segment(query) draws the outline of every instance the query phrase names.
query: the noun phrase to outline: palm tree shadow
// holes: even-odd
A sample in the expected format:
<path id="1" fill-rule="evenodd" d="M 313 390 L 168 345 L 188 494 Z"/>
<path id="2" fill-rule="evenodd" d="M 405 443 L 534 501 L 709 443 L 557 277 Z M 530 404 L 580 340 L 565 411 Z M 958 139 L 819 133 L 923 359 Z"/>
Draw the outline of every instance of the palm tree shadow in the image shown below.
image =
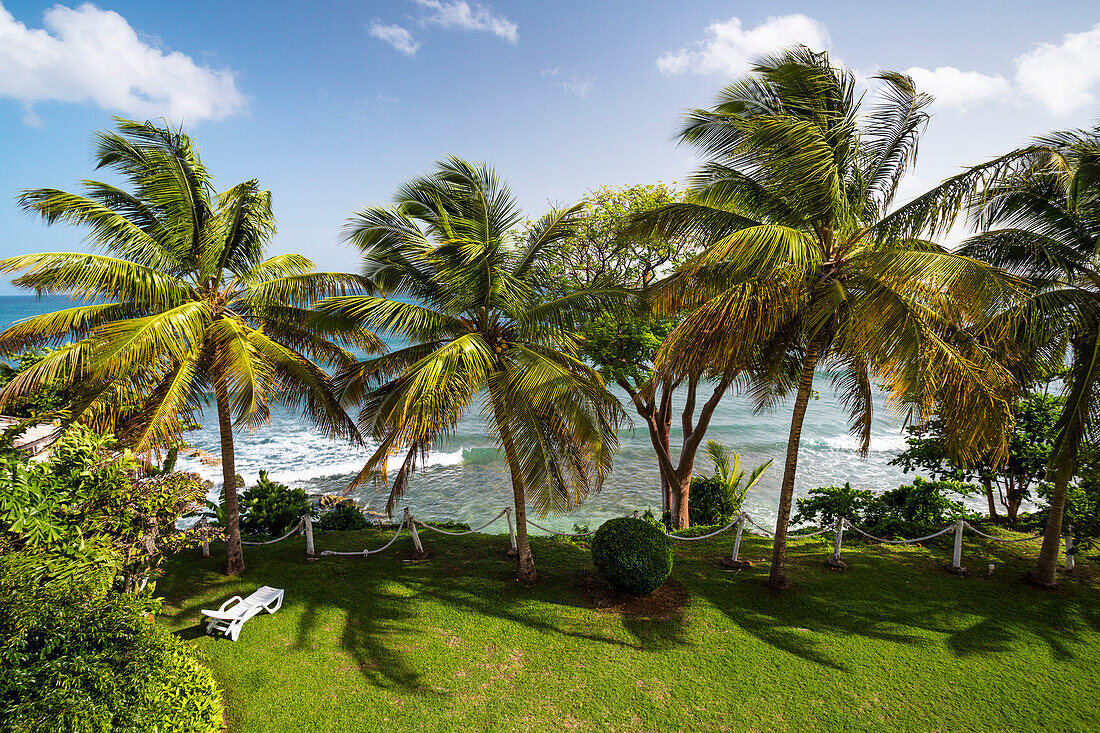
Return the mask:
<path id="1" fill-rule="evenodd" d="M 513 562 L 504 558 L 502 550 L 507 540 L 502 538 L 500 549 L 480 539 L 448 538 L 446 542 L 425 543 L 434 554 L 426 563 L 403 563 L 404 550 L 367 558 L 335 557 L 312 562 L 303 561 L 304 549 L 292 540 L 250 557 L 245 575 L 213 584 L 223 593 L 247 592 L 259 585 L 282 587 L 286 592 L 286 606 L 297 609 L 296 628 L 288 649 L 309 650 L 326 614 L 322 609 L 340 608 L 343 620 L 337 643 L 351 657 L 363 681 L 380 688 L 398 689 L 417 695 L 438 694 L 425 685 L 415 652 L 436 640 L 437 630 L 422 628 L 416 599 L 422 597 L 444 605 L 463 616 L 483 616 L 515 624 L 543 634 L 570 637 L 636 651 L 655 651 L 686 643 L 682 610 L 670 615 L 623 614 L 622 627 L 628 635 L 625 639 L 598 625 L 581 625 L 567 620 L 576 609 L 597 609 L 577 586 L 576 577 L 591 574 L 587 551 L 564 543 L 535 539 L 537 555 L 553 560 L 552 566 L 580 568 L 561 578 L 549 572 L 531 587 L 515 583 Z M 341 550 L 373 545 L 377 538 L 349 532 L 325 535 L 325 547 Z M 166 578 L 162 589 L 174 596 L 172 583 L 196 586 L 194 562 L 190 557 L 172 561 L 192 566 Z M 209 599 L 182 600 L 172 617 L 179 620 L 196 618 Z M 199 624 L 177 632 L 184 639 L 204 636 L 204 626 Z M 547 607 L 563 609 L 560 622 L 546 612 Z M 297 569 L 288 574 L 288 563 Z"/>

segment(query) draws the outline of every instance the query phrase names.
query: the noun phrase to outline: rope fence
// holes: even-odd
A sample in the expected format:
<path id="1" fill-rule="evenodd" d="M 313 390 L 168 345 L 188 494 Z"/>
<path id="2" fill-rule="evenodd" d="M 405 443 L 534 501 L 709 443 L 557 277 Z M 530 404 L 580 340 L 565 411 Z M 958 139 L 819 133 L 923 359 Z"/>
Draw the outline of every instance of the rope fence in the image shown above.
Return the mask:
<path id="1" fill-rule="evenodd" d="M 477 528 L 457 532 L 443 529 L 415 518 L 407 506 L 392 538 L 379 548 L 351 551 L 315 550 L 312 515 L 305 515 L 294 528 L 279 538 L 262 542 L 242 541 L 244 545 L 256 546 L 273 544 L 284 540 L 303 530 L 305 534 L 307 556 L 360 556 L 365 557 L 383 552 L 395 543 L 403 530 L 409 530 L 415 551 L 420 558 L 426 556 L 416 527 L 448 536 L 464 536 L 480 532 L 504 517 L 507 521 L 511 554 L 517 550 L 516 535 L 511 507 L 504 508 L 495 516 Z M 851 529 L 871 541 L 891 545 L 916 544 L 954 532 L 953 559 L 947 570 L 959 574 L 966 574 L 966 568 L 962 566 L 962 542 L 965 531 L 969 530 L 983 538 L 1003 544 L 1014 544 L 1042 539 L 1042 534 L 1014 539 L 1005 539 L 986 533 L 960 518 L 947 527 L 925 536 L 908 539 L 889 539 L 875 536 L 842 517 L 831 526 L 811 531 L 788 535 L 789 539 L 805 538 L 834 533 L 833 554 L 826 562 L 837 569 L 847 567 L 840 557 L 845 529 Z M 765 536 L 775 537 L 774 533 L 754 521 L 748 513 L 741 512 L 725 525 L 709 533 L 694 537 L 683 537 L 672 534 L 665 534 L 671 541 L 692 542 L 710 539 L 735 527 L 736 533 L 732 557 L 721 561 L 726 567 L 739 568 L 749 564 L 739 559 L 740 544 L 746 525 L 750 525 Z M 549 529 L 529 519 L 526 523 L 549 534 L 573 538 L 593 536 L 595 531 L 567 533 Z M 1074 559 L 1071 527 L 1067 526 L 1065 536 L 1066 568 L 1071 571 L 1074 567 Z M 209 555 L 208 545 L 204 543 L 204 557 Z M 632 516 L 639 517 L 636 510 Z"/>

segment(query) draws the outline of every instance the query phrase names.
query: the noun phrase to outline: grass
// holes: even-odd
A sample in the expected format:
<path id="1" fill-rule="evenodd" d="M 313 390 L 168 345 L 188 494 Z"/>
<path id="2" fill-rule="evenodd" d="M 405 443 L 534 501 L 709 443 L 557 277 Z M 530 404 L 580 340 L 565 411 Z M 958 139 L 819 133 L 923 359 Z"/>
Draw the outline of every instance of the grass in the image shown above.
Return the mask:
<path id="1" fill-rule="evenodd" d="M 1080 731 L 1100 729 L 1100 585 L 1084 565 L 1055 592 L 1040 591 L 1021 582 L 1037 548 L 983 544 L 968 535 L 963 563 L 981 572 L 957 578 L 941 568 L 950 557 L 950 543 L 925 547 L 846 546 L 844 572 L 826 570 L 827 542 L 799 540 L 788 550 L 793 589 L 776 595 L 765 588 L 766 561 L 736 573 L 721 570 L 714 561 L 733 546 L 727 535 L 697 543 L 679 543 L 671 582 L 648 602 L 617 597 L 594 578 L 588 551 L 560 540 L 534 539 L 540 579 L 532 588 L 515 583 L 502 536 L 445 537 L 422 532 L 431 559 L 404 563 L 411 545 L 405 536 L 382 555 L 305 560 L 300 536 L 273 546 L 246 548 L 247 572 L 240 578 L 223 577 L 218 557 L 205 560 L 190 552 L 173 558 L 156 590 L 167 599 L 159 621 L 191 639 L 223 686 L 230 730 L 236 731 L 673 730 L 804 731 Z M 283 610 L 248 621 L 238 642 L 203 636 L 198 611 L 265 583 L 287 589 Z M 378 547 L 388 535 L 372 531 L 318 534 L 319 549 Z M 771 544 L 754 536 L 743 541 L 742 556 L 763 562 Z"/>

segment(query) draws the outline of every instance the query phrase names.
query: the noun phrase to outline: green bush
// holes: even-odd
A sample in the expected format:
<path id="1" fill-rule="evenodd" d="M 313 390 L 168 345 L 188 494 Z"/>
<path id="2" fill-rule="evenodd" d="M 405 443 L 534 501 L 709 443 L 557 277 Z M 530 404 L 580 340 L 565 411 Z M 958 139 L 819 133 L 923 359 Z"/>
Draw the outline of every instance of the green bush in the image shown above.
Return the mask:
<path id="1" fill-rule="evenodd" d="M 910 537 L 940 529 L 954 519 L 967 516 L 967 511 L 963 505 L 944 496 L 945 491 L 959 491 L 960 483 L 953 481 L 928 481 L 917 476 L 912 484 L 901 486 L 878 495 L 870 506 L 864 518 L 871 533 L 886 537 Z"/>
<path id="2" fill-rule="evenodd" d="M 720 477 L 716 476 L 694 476 L 691 480 L 689 495 L 689 520 L 691 525 L 707 525 L 724 524 L 739 509 L 731 500 L 730 494 L 724 482 Z"/>
<path id="3" fill-rule="evenodd" d="M 160 604 L 148 594 L 110 593 L 104 589 L 110 584 L 58 581 L 40 583 L 30 570 L 44 562 L 40 554 L 25 550 L 6 554 L 0 561 L 0 730 L 40 733 L 63 731 L 86 733 L 136 733 L 143 731 L 214 733 L 222 729 L 222 709 L 218 688 L 210 671 L 193 658 L 186 643 L 154 623 L 153 614 Z M 107 580 L 117 569 L 107 568 L 101 571 Z"/>
<path id="4" fill-rule="evenodd" d="M 312 511 L 311 503 L 305 492 L 300 489 L 291 489 L 284 485 L 270 480 L 266 471 L 259 471 L 259 481 L 244 492 L 240 500 L 240 508 L 242 516 L 240 523 L 242 532 L 254 535 L 274 536 L 283 534 L 294 526 L 302 516 Z"/>
<path id="5" fill-rule="evenodd" d="M 360 530 L 368 528 L 370 524 L 363 514 L 356 506 L 348 504 L 340 504 L 320 517 L 319 528 L 324 531 L 337 531 Z"/>
<path id="6" fill-rule="evenodd" d="M 806 523 L 822 527 L 834 525 L 838 517 L 844 517 L 853 523 L 862 525 L 867 512 L 876 500 L 875 494 L 867 490 L 853 489 L 848 481 L 842 486 L 817 487 L 810 490 L 807 498 L 797 500 L 797 513 L 792 522 L 796 525 Z"/>
<path id="7" fill-rule="evenodd" d="M 627 593 L 640 596 L 648 595 L 661 586 L 671 573 L 673 562 L 672 548 L 668 539 L 657 527 L 641 519 L 626 517 L 608 520 L 592 535 L 591 552 L 598 574 L 616 588 Z"/>

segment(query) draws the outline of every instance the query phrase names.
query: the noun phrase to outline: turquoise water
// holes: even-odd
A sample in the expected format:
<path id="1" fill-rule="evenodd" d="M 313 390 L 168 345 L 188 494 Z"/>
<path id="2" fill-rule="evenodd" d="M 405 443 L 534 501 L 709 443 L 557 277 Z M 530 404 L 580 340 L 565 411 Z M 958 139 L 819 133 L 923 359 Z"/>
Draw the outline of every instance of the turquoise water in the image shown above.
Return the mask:
<path id="1" fill-rule="evenodd" d="M 511 502 L 508 475 L 474 412 L 460 421 L 454 434 L 431 454 L 428 465 L 412 478 L 401 506 L 409 506 L 424 519 L 452 519 L 481 524 Z M 820 374 L 816 384 L 821 395 L 810 403 L 804 428 L 796 493 L 801 496 L 812 487 L 849 481 L 855 486 L 880 491 L 905 483 L 906 474 L 887 463 L 905 446 L 900 418 L 885 409 L 880 395 L 877 400 L 871 453 L 861 460 L 845 423 L 846 412 L 833 396 L 827 378 Z M 273 479 L 314 492 L 340 492 L 362 465 L 369 451 L 324 438 L 292 412 L 275 408 L 270 423 L 254 431 L 241 430 L 236 438 L 238 469 L 248 483 L 254 482 L 259 470 L 267 470 Z M 716 410 L 707 438 L 716 439 L 739 451 L 749 468 L 770 458 L 776 461 L 747 499 L 746 508 L 756 516 L 772 518 L 775 514 L 790 415 L 788 403 L 766 414 L 753 415 L 748 398 L 730 392 Z M 658 469 L 641 419 L 635 428 L 620 433 L 621 446 L 612 473 L 599 494 L 592 496 L 573 515 L 552 517 L 541 523 L 556 529 L 568 529 L 575 521 L 596 526 L 607 518 L 660 505 Z M 0 323 L 7 324 L 24 317 L 68 306 L 66 298 L 0 297 Z M 187 436 L 197 446 L 217 454 L 219 442 L 213 405 L 202 418 L 204 428 Z M 220 469 L 184 456 L 179 468 L 195 471 L 220 484 Z M 385 492 L 368 489 L 356 495 L 366 506 L 381 510 L 386 502 Z M 710 471 L 707 459 L 700 455 L 695 468 Z"/>

